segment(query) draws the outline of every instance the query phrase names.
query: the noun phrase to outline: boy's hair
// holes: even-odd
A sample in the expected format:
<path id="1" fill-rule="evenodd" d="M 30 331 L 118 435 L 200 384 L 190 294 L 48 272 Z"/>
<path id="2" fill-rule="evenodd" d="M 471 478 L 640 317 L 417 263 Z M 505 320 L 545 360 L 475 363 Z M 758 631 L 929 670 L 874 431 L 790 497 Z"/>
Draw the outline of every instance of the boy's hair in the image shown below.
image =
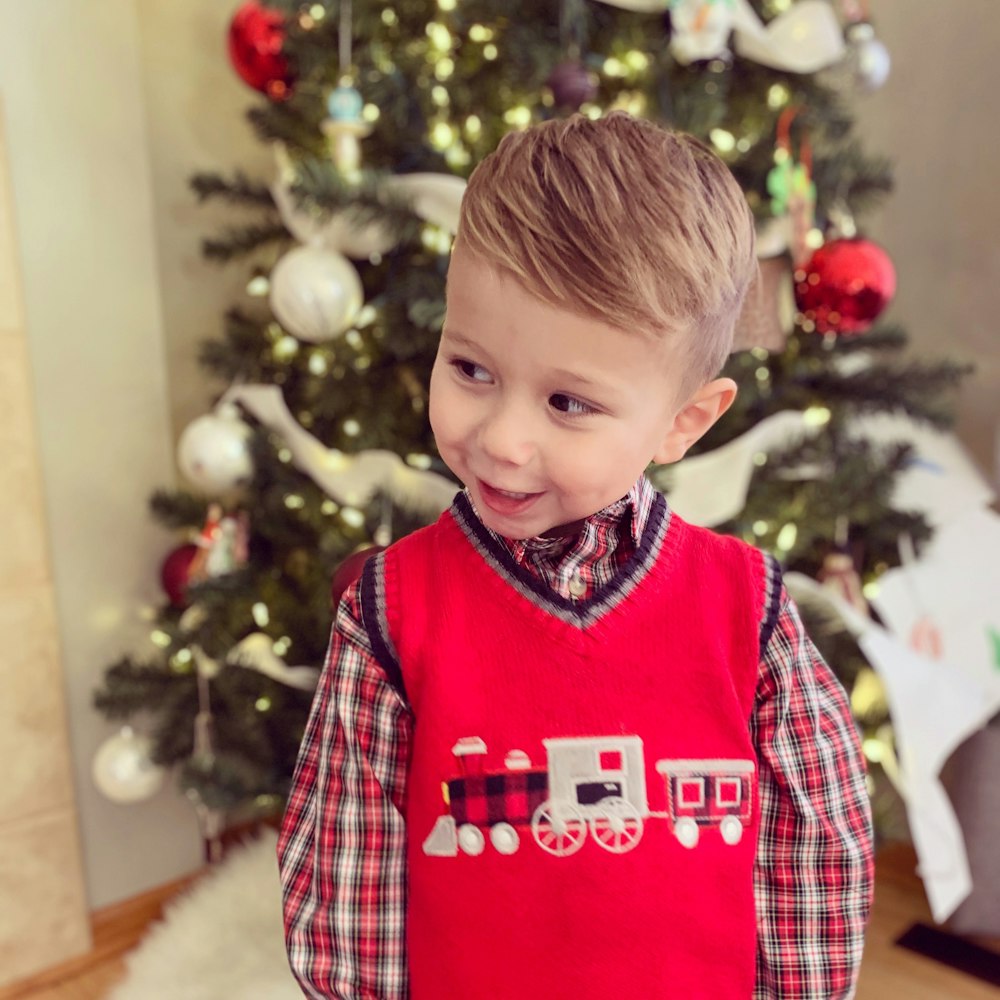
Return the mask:
<path id="1" fill-rule="evenodd" d="M 474 171 L 462 202 L 457 242 L 489 264 L 515 276 L 530 293 L 548 302 L 619 328 L 678 338 L 684 357 L 683 391 L 685 395 L 718 372 L 732 348 L 734 328 L 746 293 L 757 272 L 753 218 L 741 188 L 723 162 L 699 140 L 619 111 L 594 121 L 579 114 L 508 134 Z"/>

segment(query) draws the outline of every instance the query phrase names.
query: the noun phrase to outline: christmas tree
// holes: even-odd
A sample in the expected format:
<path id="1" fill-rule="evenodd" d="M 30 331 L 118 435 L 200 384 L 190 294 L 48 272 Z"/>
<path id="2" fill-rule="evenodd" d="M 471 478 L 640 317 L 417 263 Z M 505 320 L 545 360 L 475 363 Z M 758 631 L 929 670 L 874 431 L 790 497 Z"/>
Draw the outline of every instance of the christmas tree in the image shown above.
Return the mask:
<path id="1" fill-rule="evenodd" d="M 624 109 L 700 136 L 730 165 L 758 219 L 761 277 L 745 308 L 727 373 L 741 385 L 736 407 L 679 467 L 649 470 L 682 515 L 770 549 L 787 569 L 822 579 L 862 608 L 863 590 L 900 561 L 900 538 L 919 548 L 932 534 L 925 514 L 896 504 L 894 486 L 914 452 L 898 421 L 947 425 L 947 391 L 964 372 L 959 365 L 904 362 L 905 331 L 878 320 L 893 293 L 895 275 L 886 251 L 857 234 L 858 223 L 891 188 L 889 164 L 866 154 L 852 132 L 852 104 L 885 79 L 889 56 L 858 8 L 816 0 L 358 0 L 251 3 L 234 10 L 228 49 L 235 71 L 260 94 L 248 113 L 256 135 L 275 152 L 272 177 L 194 176 L 198 197 L 227 199 L 246 221 L 204 244 L 208 258 L 247 269 L 247 295 L 228 312 L 221 337 L 205 344 L 201 359 L 220 384 L 212 410 L 186 428 L 178 459 L 192 489 L 155 495 L 154 515 L 185 537 L 161 568 L 168 599 L 158 613 L 150 651 L 110 666 L 95 700 L 108 718 L 146 721 L 152 764 L 175 769 L 211 833 L 235 814 L 278 812 L 286 794 L 338 594 L 370 549 L 433 519 L 458 489 L 435 454 L 426 416 L 428 379 L 444 314 L 445 275 L 464 179 L 506 132 L 552 116 Z M 887 710 L 866 660 L 848 633 L 815 622 L 814 635 L 850 693 L 874 761 L 892 759 Z M 109 794 L 139 799 L 152 784 L 109 778 Z"/>

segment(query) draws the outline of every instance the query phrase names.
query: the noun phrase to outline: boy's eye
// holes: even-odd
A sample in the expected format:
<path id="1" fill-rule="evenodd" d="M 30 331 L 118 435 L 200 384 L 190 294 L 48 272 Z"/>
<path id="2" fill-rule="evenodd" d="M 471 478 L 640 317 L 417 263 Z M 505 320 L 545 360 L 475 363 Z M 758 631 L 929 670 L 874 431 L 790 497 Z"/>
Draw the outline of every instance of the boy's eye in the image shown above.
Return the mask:
<path id="1" fill-rule="evenodd" d="M 471 381 L 487 383 L 492 380 L 488 371 L 481 366 L 465 359 L 458 358 L 451 361 L 452 366 L 465 378 Z"/>
<path id="2" fill-rule="evenodd" d="M 587 414 L 596 412 L 594 408 L 580 400 L 565 394 L 554 394 L 549 398 L 549 402 L 552 407 L 559 412 L 574 416 Z"/>

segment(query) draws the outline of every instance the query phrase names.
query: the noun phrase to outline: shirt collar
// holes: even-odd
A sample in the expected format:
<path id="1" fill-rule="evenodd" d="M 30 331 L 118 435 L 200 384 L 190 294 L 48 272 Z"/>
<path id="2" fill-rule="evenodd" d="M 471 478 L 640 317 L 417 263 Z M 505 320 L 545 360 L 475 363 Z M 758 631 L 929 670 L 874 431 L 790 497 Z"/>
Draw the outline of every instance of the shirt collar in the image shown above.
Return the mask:
<path id="1" fill-rule="evenodd" d="M 564 536 L 535 536 L 524 539 L 510 539 L 488 530 L 511 551 L 517 561 L 522 563 L 529 554 L 544 554 L 554 555 L 567 549 L 589 527 L 593 532 L 603 527 L 612 527 L 622 521 L 626 512 L 630 513 L 630 530 L 632 546 L 637 547 L 647 522 L 657 492 L 643 473 L 625 496 L 588 517 L 578 533 Z M 473 509 L 479 514 L 466 491 Z"/>

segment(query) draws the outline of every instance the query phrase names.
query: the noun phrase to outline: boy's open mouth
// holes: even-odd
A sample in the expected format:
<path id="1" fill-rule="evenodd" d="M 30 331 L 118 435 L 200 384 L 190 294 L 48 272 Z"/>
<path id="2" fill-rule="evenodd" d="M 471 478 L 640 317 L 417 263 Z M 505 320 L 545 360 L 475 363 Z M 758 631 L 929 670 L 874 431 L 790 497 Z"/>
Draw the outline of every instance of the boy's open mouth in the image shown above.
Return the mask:
<path id="1" fill-rule="evenodd" d="M 542 495 L 541 493 L 528 493 L 503 490 L 479 479 L 480 493 L 485 504 L 497 513 L 507 515 L 519 513 L 526 509 L 536 499 Z"/>

